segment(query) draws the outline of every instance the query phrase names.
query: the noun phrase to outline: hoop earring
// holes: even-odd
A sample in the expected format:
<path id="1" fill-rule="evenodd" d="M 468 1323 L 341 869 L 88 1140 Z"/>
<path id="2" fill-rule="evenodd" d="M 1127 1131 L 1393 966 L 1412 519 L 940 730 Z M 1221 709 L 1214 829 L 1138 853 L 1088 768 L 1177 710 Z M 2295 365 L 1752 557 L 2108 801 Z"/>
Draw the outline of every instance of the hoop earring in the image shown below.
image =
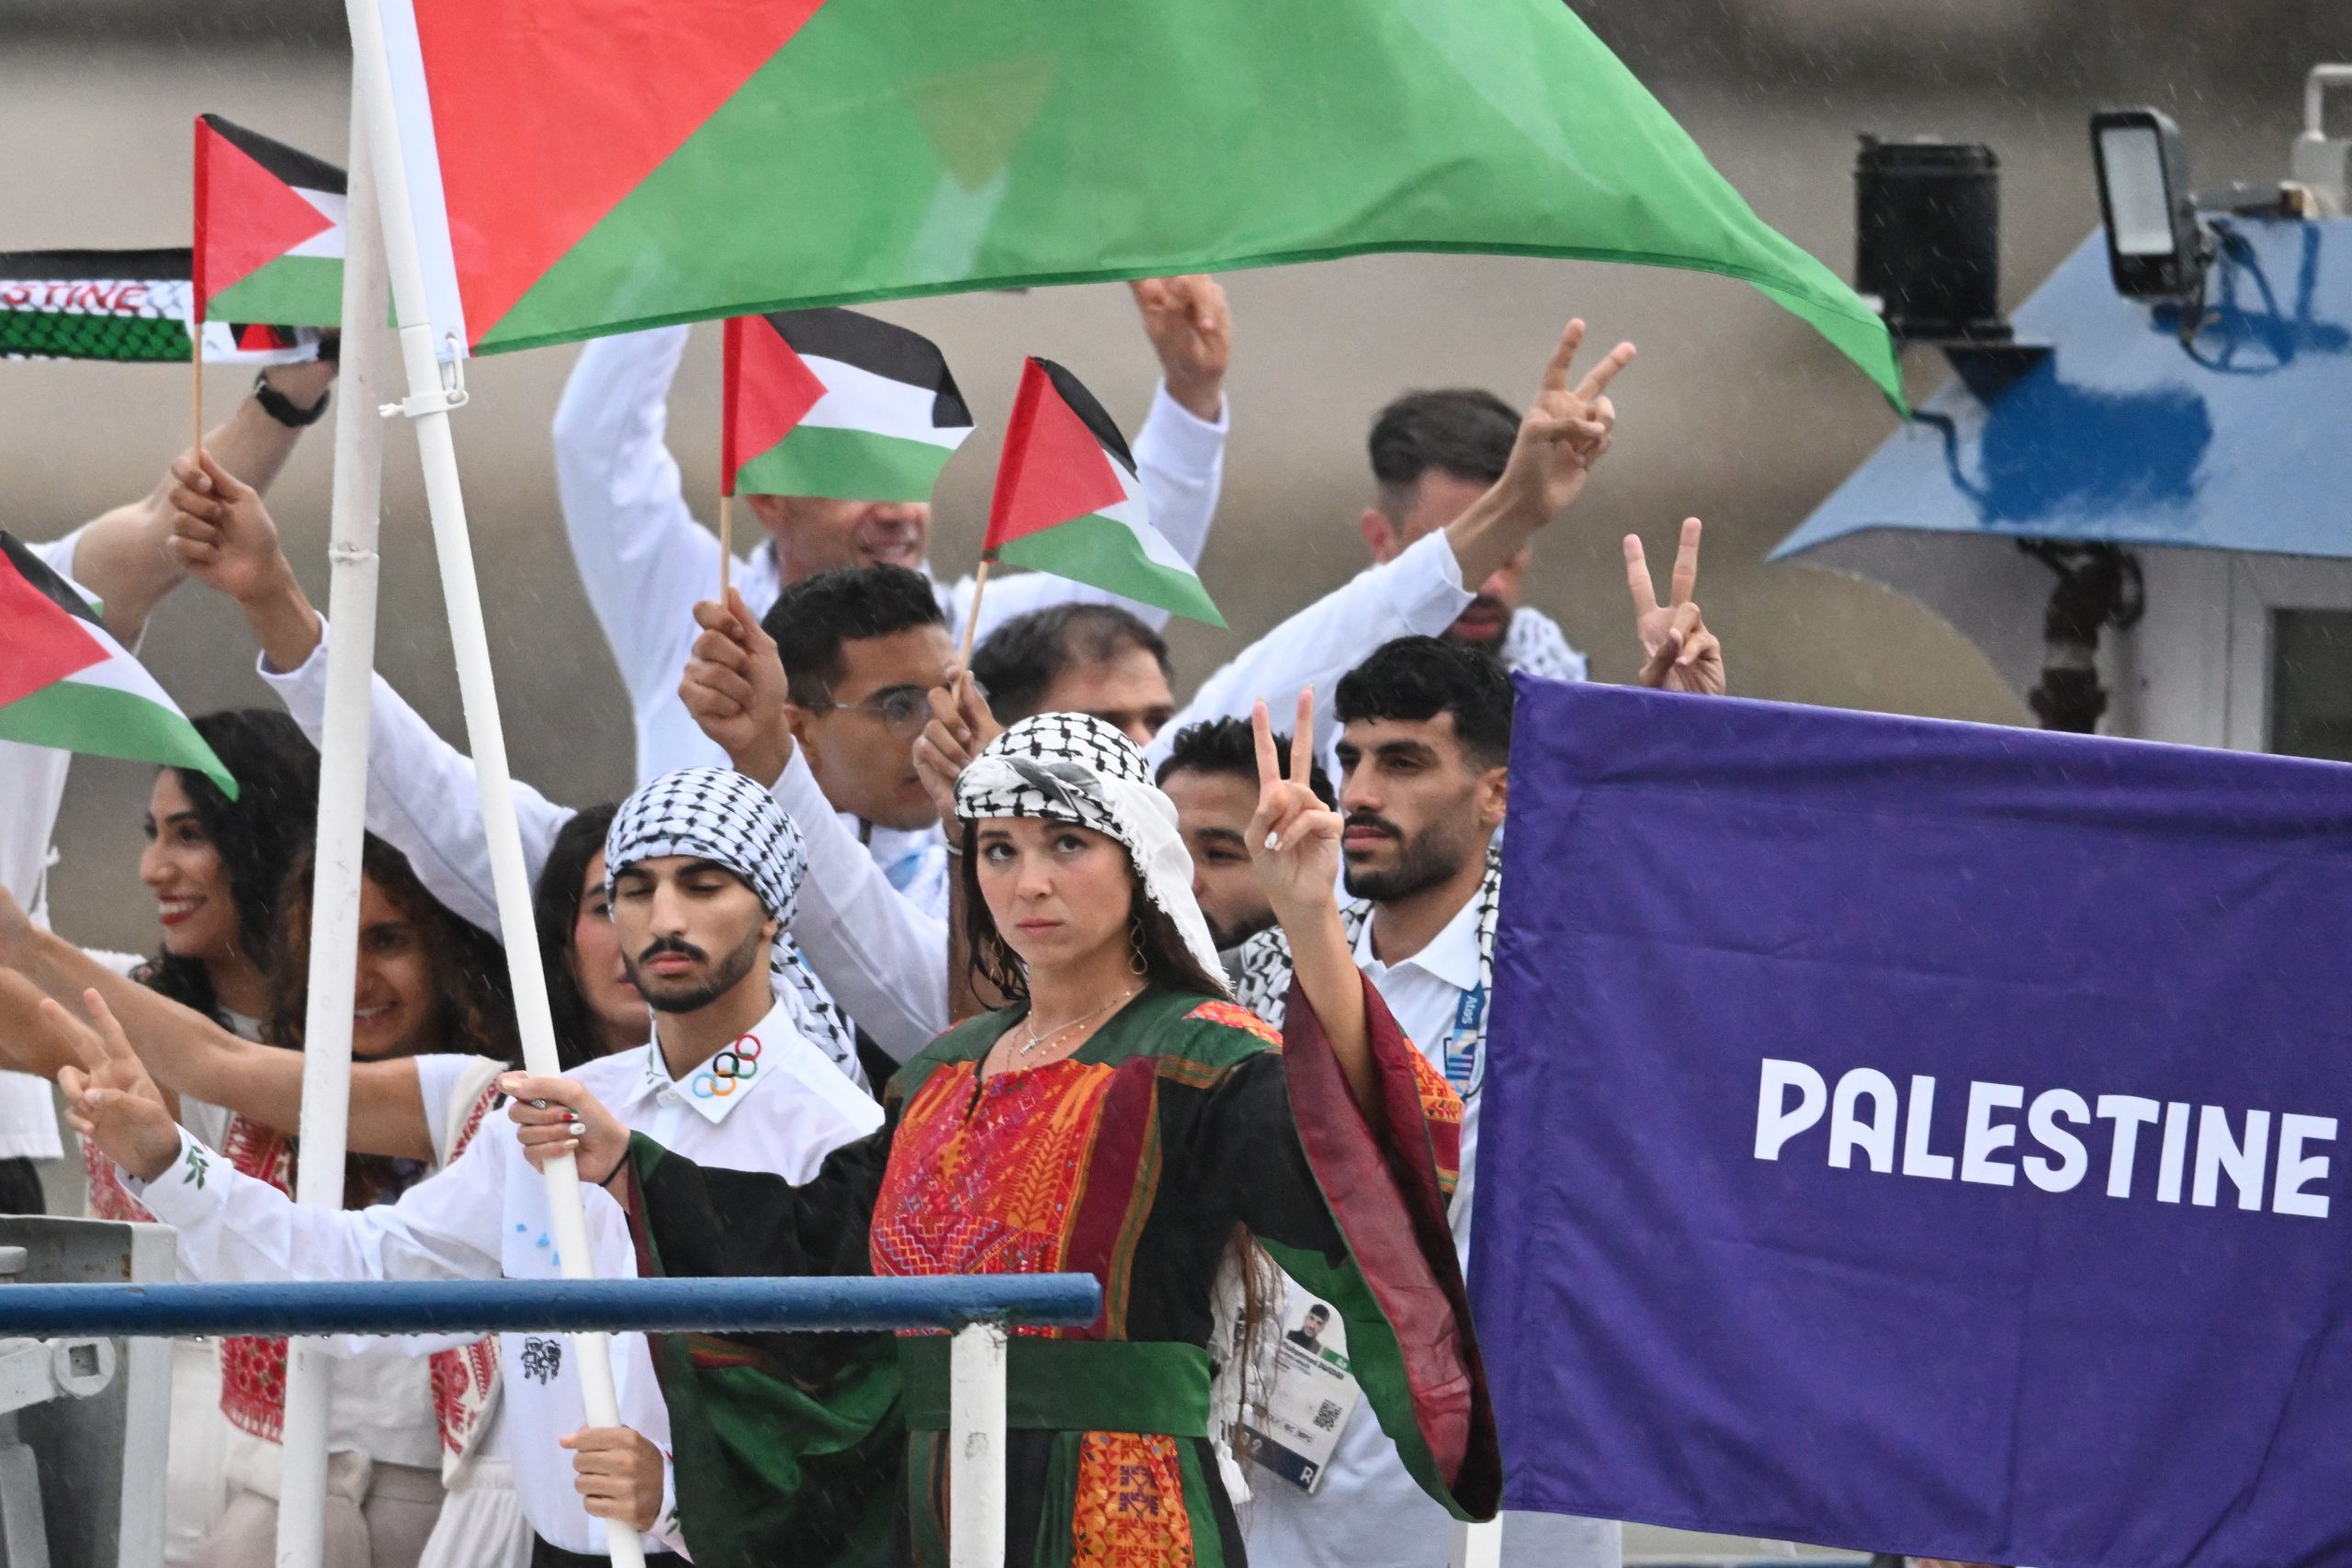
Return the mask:
<path id="1" fill-rule="evenodd" d="M 1148 975 L 1149 968 L 1144 947 L 1144 937 L 1140 917 L 1131 919 L 1130 930 L 1130 957 L 1129 967 L 1132 974 L 1140 976 Z"/>

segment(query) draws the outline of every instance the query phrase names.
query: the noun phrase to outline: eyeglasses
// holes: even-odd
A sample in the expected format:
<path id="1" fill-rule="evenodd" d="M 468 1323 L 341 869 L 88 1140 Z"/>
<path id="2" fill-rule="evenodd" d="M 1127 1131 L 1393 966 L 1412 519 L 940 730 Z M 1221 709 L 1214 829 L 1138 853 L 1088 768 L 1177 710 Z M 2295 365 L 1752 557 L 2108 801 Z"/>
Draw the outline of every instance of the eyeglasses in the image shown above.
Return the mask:
<path id="1" fill-rule="evenodd" d="M 919 686 L 898 686 L 858 703 L 830 703 L 827 709 L 859 712 L 876 717 L 892 733 L 910 737 L 920 732 L 931 716 L 928 690 Z"/>

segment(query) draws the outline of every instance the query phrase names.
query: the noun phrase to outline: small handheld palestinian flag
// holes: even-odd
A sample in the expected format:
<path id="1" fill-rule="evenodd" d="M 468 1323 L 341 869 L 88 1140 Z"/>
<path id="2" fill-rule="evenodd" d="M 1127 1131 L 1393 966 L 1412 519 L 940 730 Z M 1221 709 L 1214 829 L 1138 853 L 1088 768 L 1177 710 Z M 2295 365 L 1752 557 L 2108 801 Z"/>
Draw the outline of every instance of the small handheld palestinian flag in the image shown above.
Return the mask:
<path id="1" fill-rule="evenodd" d="M 237 784 L 208 743 L 141 664 L 105 629 L 92 605 L 13 536 L 0 530 L 0 739 L 194 769 L 206 774 L 232 800 Z"/>
<path id="2" fill-rule="evenodd" d="M 0 358 L 39 358 L 186 364 L 191 356 L 192 252 L 187 247 L 130 250 L 66 250 L 0 253 Z M 320 332 L 310 327 L 252 325 L 216 321 L 203 326 L 203 359 L 208 363 L 280 364 L 316 359 L 321 350 Z"/>
<path id="3" fill-rule="evenodd" d="M 196 121 L 194 286 L 198 321 L 264 321 L 294 326 L 332 327 L 340 324 L 347 185 L 342 169 L 208 113 Z"/>
<path id="4" fill-rule="evenodd" d="M 729 319 L 725 326 L 721 494 L 749 493 L 888 502 L 928 502 L 944 463 L 971 433 L 974 422 L 940 351 L 928 338 L 892 323 L 840 308 Z"/>
<path id="5" fill-rule="evenodd" d="M 1069 371 L 1049 360 L 1029 358 L 1018 389 L 998 470 L 983 558 L 1046 571 L 1222 627 L 1226 624 L 1190 565 L 1153 525 L 1128 445 L 1101 405 Z"/>

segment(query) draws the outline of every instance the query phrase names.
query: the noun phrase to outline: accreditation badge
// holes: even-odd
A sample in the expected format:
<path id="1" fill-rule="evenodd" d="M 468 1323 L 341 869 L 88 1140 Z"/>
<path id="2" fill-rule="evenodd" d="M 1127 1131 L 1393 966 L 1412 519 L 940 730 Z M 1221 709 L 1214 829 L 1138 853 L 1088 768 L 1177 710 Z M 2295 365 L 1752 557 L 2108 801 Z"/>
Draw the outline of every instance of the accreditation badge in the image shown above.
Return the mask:
<path id="1" fill-rule="evenodd" d="M 1476 1091 L 1483 1077 L 1484 1013 L 1487 1003 L 1487 988 L 1483 982 L 1459 996 L 1455 1017 L 1445 1040 L 1442 1056 L 1442 1075 L 1458 1094 L 1467 1099 Z"/>
<path id="2" fill-rule="evenodd" d="M 1310 1495 L 1319 1487 L 1330 1456 L 1361 1395 L 1361 1387 L 1350 1373 L 1344 1325 L 1335 1308 L 1292 1285 L 1287 1294 L 1272 1382 L 1261 1407 L 1254 1403 L 1246 1410 L 1240 1429 L 1247 1456 L 1275 1477 Z"/>

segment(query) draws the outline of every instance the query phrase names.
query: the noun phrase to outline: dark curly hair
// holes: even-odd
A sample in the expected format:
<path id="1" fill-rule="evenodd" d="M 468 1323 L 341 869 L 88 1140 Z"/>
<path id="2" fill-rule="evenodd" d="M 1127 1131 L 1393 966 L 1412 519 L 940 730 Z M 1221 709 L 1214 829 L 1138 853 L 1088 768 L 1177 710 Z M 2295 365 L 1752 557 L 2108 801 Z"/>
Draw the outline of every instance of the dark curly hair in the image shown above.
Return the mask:
<path id="1" fill-rule="evenodd" d="M 363 840 L 362 873 L 415 925 L 428 962 L 435 1014 L 426 1049 L 438 1053 L 482 1055 L 513 1065 L 521 1058 L 505 952 L 495 938 L 450 911 L 425 889 L 401 852 L 371 834 Z M 274 1045 L 301 1050 L 306 1026 L 311 914 L 312 854 L 304 852 L 287 879 L 272 984 L 272 1009 L 266 1039 Z M 411 1162 L 355 1154 L 345 1163 L 346 1207 L 362 1207 L 397 1193 L 421 1174 Z"/>
<path id="2" fill-rule="evenodd" d="M 955 859 L 963 886 L 965 932 L 971 975 L 1011 1001 L 1027 998 L 1026 965 L 1001 938 L 980 889 L 978 875 L 977 820 L 961 824 L 963 853 Z M 1148 897 L 1129 859 L 1129 881 L 1136 928 L 1139 929 L 1148 981 L 1176 990 L 1217 997 L 1225 994 L 1224 983 L 1203 969 L 1184 942 L 1173 921 Z"/>
<path id="3" fill-rule="evenodd" d="M 292 718 L 279 710 L 232 709 L 198 716 L 192 723 L 239 784 L 239 796 L 232 802 L 203 773 L 170 768 L 189 800 L 204 835 L 217 850 L 237 918 L 239 948 L 266 975 L 271 973 L 286 868 L 302 854 L 315 830 L 318 754 Z M 152 988 L 219 1021 L 225 1021 L 206 962 L 161 950 L 141 976 Z"/>
<path id="4" fill-rule="evenodd" d="M 438 1009 L 432 1047 L 436 1052 L 483 1055 L 514 1064 L 521 1058 L 504 950 L 494 937 L 455 914 L 426 890 L 401 852 L 369 833 L 363 841 L 362 872 L 416 926 L 431 966 L 433 991 Z M 272 987 L 272 1010 L 267 1036 L 270 1043 L 296 1049 L 302 1047 L 308 998 L 312 855 L 302 852 L 287 882 Z"/>

